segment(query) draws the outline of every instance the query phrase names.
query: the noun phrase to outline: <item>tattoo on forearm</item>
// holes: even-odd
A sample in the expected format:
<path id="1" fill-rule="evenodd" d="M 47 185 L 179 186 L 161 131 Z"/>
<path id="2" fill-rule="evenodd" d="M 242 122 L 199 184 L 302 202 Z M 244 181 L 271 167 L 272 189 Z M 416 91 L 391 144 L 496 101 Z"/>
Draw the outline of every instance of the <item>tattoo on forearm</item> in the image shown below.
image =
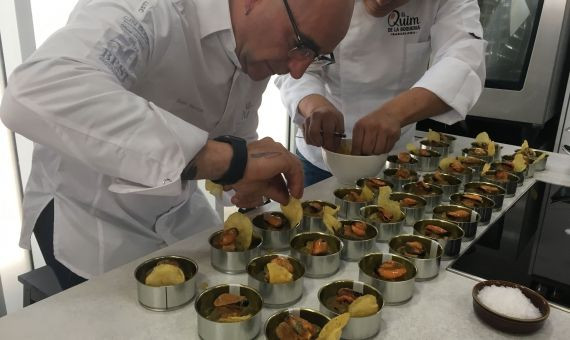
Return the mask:
<path id="1" fill-rule="evenodd" d="M 280 156 L 283 153 L 279 152 L 262 152 L 260 153 L 256 153 L 250 154 L 250 157 L 253 158 L 272 158 Z"/>

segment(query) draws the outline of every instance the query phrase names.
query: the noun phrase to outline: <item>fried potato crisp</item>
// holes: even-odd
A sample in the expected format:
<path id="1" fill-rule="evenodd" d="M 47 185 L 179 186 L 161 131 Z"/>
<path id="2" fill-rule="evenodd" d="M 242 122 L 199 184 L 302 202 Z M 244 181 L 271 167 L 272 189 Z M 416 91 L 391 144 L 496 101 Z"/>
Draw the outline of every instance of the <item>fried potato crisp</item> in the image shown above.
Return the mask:
<path id="1" fill-rule="evenodd" d="M 238 229 L 238 234 L 236 240 L 236 250 L 242 251 L 248 249 L 251 245 L 253 229 L 253 225 L 250 219 L 245 215 L 236 211 L 235 213 L 231 214 L 224 223 L 224 230 L 234 228 Z"/>
<path id="2" fill-rule="evenodd" d="M 348 323 L 350 319 L 350 313 L 344 313 L 332 319 L 323 327 L 318 336 L 317 340 L 339 340 L 342 334 L 342 330 Z"/>

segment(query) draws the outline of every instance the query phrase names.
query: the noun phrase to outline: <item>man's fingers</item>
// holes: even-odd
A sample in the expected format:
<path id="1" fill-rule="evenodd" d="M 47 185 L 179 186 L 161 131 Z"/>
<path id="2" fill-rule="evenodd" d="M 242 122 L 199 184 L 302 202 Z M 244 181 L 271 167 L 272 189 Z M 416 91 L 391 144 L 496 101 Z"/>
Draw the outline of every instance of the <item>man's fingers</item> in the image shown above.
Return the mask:
<path id="1" fill-rule="evenodd" d="M 377 130 L 373 129 L 368 128 L 370 129 L 365 129 L 364 134 L 364 136 L 362 144 L 362 154 L 365 155 L 369 155 L 373 154 L 373 151 L 375 147 L 377 140 Z"/>
<path id="2" fill-rule="evenodd" d="M 338 139 L 335 135 L 336 129 L 336 124 L 335 120 L 331 119 L 326 119 L 322 121 L 322 127 L 323 145 L 326 149 L 334 151 L 335 150 L 335 138 Z"/>
<path id="3" fill-rule="evenodd" d="M 289 162 L 289 168 L 282 173 L 286 180 L 288 190 L 291 195 L 296 198 L 301 198 L 303 194 L 304 186 L 304 176 L 302 166 L 300 161 L 295 157 L 291 157 L 291 159 Z"/>
<path id="4" fill-rule="evenodd" d="M 309 130 L 310 140 L 310 144 L 318 147 L 322 146 L 321 125 L 321 120 L 317 117 L 314 115 L 309 118 L 310 123 Z"/>
<path id="5" fill-rule="evenodd" d="M 279 203 L 286 205 L 289 201 L 289 192 L 285 183 L 282 176 L 278 175 L 271 179 L 268 184 L 267 188 L 264 195 Z"/>
<path id="6" fill-rule="evenodd" d="M 353 130 L 352 145 L 352 154 L 355 155 L 361 155 L 362 153 L 362 144 L 364 136 L 364 128 L 363 130 L 357 122 Z"/>

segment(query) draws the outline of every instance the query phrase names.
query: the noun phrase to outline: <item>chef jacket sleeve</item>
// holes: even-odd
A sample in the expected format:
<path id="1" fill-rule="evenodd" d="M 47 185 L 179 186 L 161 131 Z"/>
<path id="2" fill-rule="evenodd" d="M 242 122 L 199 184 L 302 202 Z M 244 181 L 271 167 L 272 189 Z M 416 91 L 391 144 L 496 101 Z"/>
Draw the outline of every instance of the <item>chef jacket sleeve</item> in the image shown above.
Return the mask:
<path id="1" fill-rule="evenodd" d="M 281 75 L 276 78 L 275 83 L 280 90 L 281 99 L 294 123 L 300 126 L 304 121 L 304 117 L 299 113 L 298 108 L 299 102 L 305 97 L 312 94 L 317 94 L 325 96 L 325 90 L 324 81 L 322 77 L 323 68 L 316 66 L 317 67 L 310 66 L 309 68 L 300 79 L 295 79 L 289 75 Z"/>
<path id="2" fill-rule="evenodd" d="M 36 142 L 50 147 L 61 153 L 79 160 L 94 170 L 113 177 L 128 187 L 120 192 L 137 192 L 154 194 L 152 189 L 157 188 L 155 194 L 175 194 L 181 190 L 180 175 L 185 166 L 207 142 L 208 133 L 184 121 L 131 91 L 159 58 L 169 42 L 168 36 L 171 12 L 164 1 L 116 1 L 94 0 L 83 3 L 83 7 L 75 10 L 66 26 L 52 36 L 23 64 L 14 71 L 3 99 L 0 115 L 6 126 Z M 177 189 L 171 190 L 174 183 Z"/>
<path id="3" fill-rule="evenodd" d="M 450 106 L 452 110 L 431 119 L 447 124 L 452 124 L 464 119 L 470 109 L 474 106 L 484 87 L 485 73 L 485 64 L 484 55 L 486 43 L 482 38 L 483 33 L 481 24 L 479 20 L 480 12 L 477 0 L 444 0 L 438 10 L 435 23 L 431 29 L 431 46 L 432 50 L 430 67 L 420 79 L 412 86 L 428 89 Z"/>

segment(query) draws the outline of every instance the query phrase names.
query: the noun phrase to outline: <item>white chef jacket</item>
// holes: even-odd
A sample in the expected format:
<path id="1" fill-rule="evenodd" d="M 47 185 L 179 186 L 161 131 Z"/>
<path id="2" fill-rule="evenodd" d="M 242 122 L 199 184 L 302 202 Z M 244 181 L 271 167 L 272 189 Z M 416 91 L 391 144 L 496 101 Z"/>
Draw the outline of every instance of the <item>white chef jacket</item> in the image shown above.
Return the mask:
<path id="1" fill-rule="evenodd" d="M 344 114 L 346 134 L 350 137 L 355 123 L 361 118 L 380 107 L 400 93 L 414 87 L 427 88 L 450 106 L 453 110 L 432 118 L 443 123 L 452 124 L 463 119 L 476 102 L 484 86 L 485 68 L 484 59 L 485 41 L 475 37 L 482 37 L 482 29 L 479 19 L 479 8 L 476 0 L 412 0 L 384 17 L 377 18 L 367 13 L 362 0 L 357 0 L 348 32 L 334 52 L 337 63 L 321 69 L 311 69 L 298 81 L 287 75 L 277 77 L 276 84 L 280 89 L 282 100 L 295 123 L 301 125 L 304 119 L 298 111 L 298 102 L 309 94 L 320 94 L 333 103 Z M 327 169 L 319 148 L 306 144 L 304 138 L 296 138 L 297 148 L 304 157 L 319 168 Z M 401 129 L 401 138 L 393 149 L 400 150 L 413 140 L 416 124 L 411 124 Z M 300 129 L 297 136 L 303 136 Z"/>
<path id="2" fill-rule="evenodd" d="M 78 275 L 90 278 L 199 231 L 221 223 L 194 182 L 180 181 L 181 171 L 209 139 L 226 133 L 256 140 L 257 111 L 268 80 L 253 82 L 239 67 L 227 0 L 81 0 L 73 11 L 67 25 L 52 36 L 22 65 L 14 71 L 3 99 L 0 115 L 7 126 L 35 142 L 31 174 L 24 198 L 24 218 L 20 245 L 29 249 L 34 224 L 43 208 L 54 198 L 54 254 L 57 259 Z"/>

